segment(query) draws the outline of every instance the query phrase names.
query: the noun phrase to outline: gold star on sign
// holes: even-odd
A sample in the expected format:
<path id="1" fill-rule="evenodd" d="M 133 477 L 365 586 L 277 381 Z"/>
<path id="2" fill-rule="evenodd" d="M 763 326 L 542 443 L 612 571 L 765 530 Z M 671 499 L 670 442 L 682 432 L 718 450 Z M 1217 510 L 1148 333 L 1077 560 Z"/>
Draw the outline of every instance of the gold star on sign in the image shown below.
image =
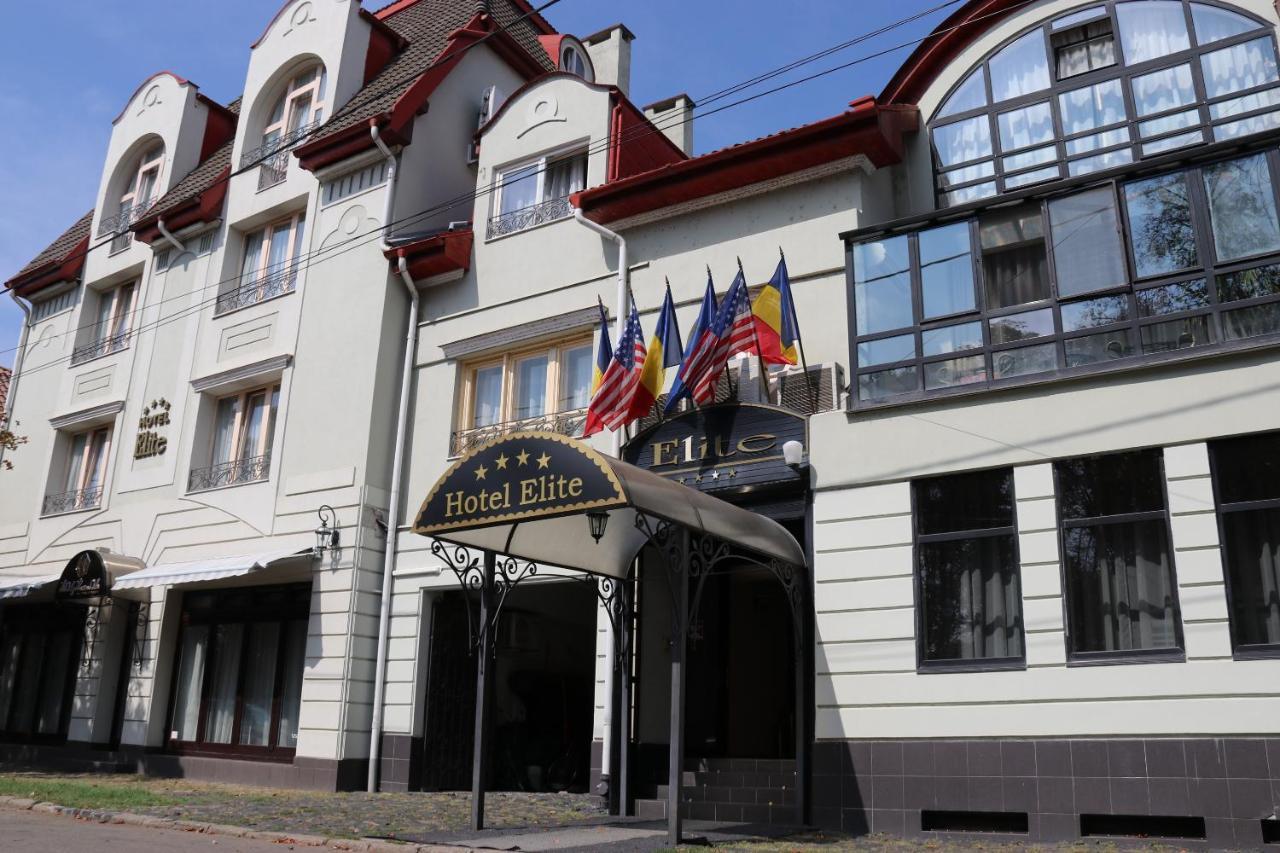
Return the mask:
<path id="1" fill-rule="evenodd" d="M 477 480 L 484 480 L 487 473 L 486 467 L 480 464 L 475 471 L 475 475 Z"/>
<path id="2" fill-rule="evenodd" d="M 520 466 L 525 466 L 528 461 L 529 455 L 527 451 L 522 449 L 517 455 L 517 461 Z"/>
<path id="3" fill-rule="evenodd" d="M 509 458 L 505 454 L 501 454 L 495 459 L 497 469 L 502 470 L 506 469 Z"/>
<path id="4" fill-rule="evenodd" d="M 542 455 L 537 458 L 538 466 L 540 469 L 549 467 L 550 458 L 548 454 L 544 452 Z"/>

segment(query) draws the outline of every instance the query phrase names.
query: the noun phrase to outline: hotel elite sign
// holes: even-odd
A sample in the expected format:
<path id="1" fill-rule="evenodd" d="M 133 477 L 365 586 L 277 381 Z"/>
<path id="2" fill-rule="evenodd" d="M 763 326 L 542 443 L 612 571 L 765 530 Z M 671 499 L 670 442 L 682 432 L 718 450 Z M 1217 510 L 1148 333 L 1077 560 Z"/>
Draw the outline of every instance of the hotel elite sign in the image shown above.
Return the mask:
<path id="1" fill-rule="evenodd" d="M 745 490 L 764 485 L 805 482 L 804 476 L 787 465 L 783 458 L 783 444 L 793 440 L 807 445 L 807 421 L 805 417 L 773 406 L 735 403 L 695 409 L 656 425 L 631 440 L 623 450 L 623 460 L 702 491 Z"/>
<path id="2" fill-rule="evenodd" d="M 473 528 L 622 506 L 628 503 L 623 488 L 603 456 L 586 445 L 563 436 L 542 432 L 516 432 L 473 450 L 454 463 L 429 494 L 415 521 L 413 532 L 426 535 L 458 529 Z"/>

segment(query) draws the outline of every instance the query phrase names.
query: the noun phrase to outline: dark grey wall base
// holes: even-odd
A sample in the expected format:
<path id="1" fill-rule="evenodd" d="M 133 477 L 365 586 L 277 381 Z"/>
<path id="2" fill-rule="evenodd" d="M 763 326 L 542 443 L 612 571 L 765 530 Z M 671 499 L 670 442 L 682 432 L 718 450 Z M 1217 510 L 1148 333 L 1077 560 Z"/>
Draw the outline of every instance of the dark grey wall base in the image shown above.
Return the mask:
<path id="1" fill-rule="evenodd" d="M 602 795 L 601 783 L 603 775 L 603 740 L 592 740 L 590 748 L 589 792 L 594 795 Z"/>
<path id="2" fill-rule="evenodd" d="M 1080 815 L 1150 815 L 1204 818 L 1207 846 L 1259 847 L 1262 843 L 1262 820 L 1280 810 L 1280 737 L 1226 737 L 1220 738 L 1086 739 L 996 739 L 879 741 L 818 741 L 813 747 L 812 820 L 818 826 L 859 834 L 869 832 L 936 838 L 948 834 L 922 830 L 921 811 L 1025 813 L 1028 831 L 1018 839 L 1049 842 L 1081 838 Z"/>
<path id="3" fill-rule="evenodd" d="M 405 734 L 384 733 L 382 743 L 380 758 L 380 790 L 388 792 L 405 792 L 418 789 L 421 783 L 422 738 L 418 738 Z"/>

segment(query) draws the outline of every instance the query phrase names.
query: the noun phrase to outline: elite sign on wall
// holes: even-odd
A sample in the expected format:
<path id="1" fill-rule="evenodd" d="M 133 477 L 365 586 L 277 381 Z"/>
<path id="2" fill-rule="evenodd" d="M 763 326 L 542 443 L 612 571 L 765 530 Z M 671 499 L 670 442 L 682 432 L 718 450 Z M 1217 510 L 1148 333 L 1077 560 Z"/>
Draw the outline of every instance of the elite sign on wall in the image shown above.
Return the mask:
<path id="1" fill-rule="evenodd" d="M 55 599 L 70 599 L 95 598 L 109 591 L 110 584 L 107 570 L 101 554 L 93 549 L 77 553 L 64 567 L 55 590 Z"/>
<path id="2" fill-rule="evenodd" d="M 623 460 L 702 491 L 747 490 L 758 486 L 804 482 L 804 476 L 784 463 L 782 447 L 789 440 L 807 444 L 807 422 L 804 417 L 783 409 L 757 404 L 727 404 L 693 410 L 654 426 L 630 441 L 623 450 Z"/>

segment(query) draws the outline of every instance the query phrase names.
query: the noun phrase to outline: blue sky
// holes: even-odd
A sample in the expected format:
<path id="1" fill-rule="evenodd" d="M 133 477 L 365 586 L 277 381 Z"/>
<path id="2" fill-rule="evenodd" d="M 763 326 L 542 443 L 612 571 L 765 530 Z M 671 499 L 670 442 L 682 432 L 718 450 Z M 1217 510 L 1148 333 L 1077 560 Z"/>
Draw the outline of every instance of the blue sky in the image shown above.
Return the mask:
<path id="1" fill-rule="evenodd" d="M 205 94 L 224 103 L 240 94 L 250 46 L 279 5 L 273 0 L 69 0 L 48 3 L 13 3 L 0 30 L 0 209 L 0 281 L 11 276 L 93 204 L 113 118 L 139 83 L 155 71 L 168 69 L 197 83 Z M 621 20 L 634 32 L 631 96 L 641 105 L 684 91 L 696 99 L 937 4 L 942 0 L 903 0 L 894 4 L 864 0 L 793 0 L 785 4 L 755 0 L 734 2 L 562 0 L 545 14 L 560 31 L 587 35 Z M 853 98 L 878 92 L 910 50 L 905 49 L 694 122 L 695 147 L 703 152 L 839 113 Z M 946 15 L 944 11 L 782 77 L 790 80 L 924 35 Z M 7 296 L 0 300 L 0 365 L 11 365 L 21 316 Z M 383 0 L 366 0 L 372 10 L 386 4 Z"/>

